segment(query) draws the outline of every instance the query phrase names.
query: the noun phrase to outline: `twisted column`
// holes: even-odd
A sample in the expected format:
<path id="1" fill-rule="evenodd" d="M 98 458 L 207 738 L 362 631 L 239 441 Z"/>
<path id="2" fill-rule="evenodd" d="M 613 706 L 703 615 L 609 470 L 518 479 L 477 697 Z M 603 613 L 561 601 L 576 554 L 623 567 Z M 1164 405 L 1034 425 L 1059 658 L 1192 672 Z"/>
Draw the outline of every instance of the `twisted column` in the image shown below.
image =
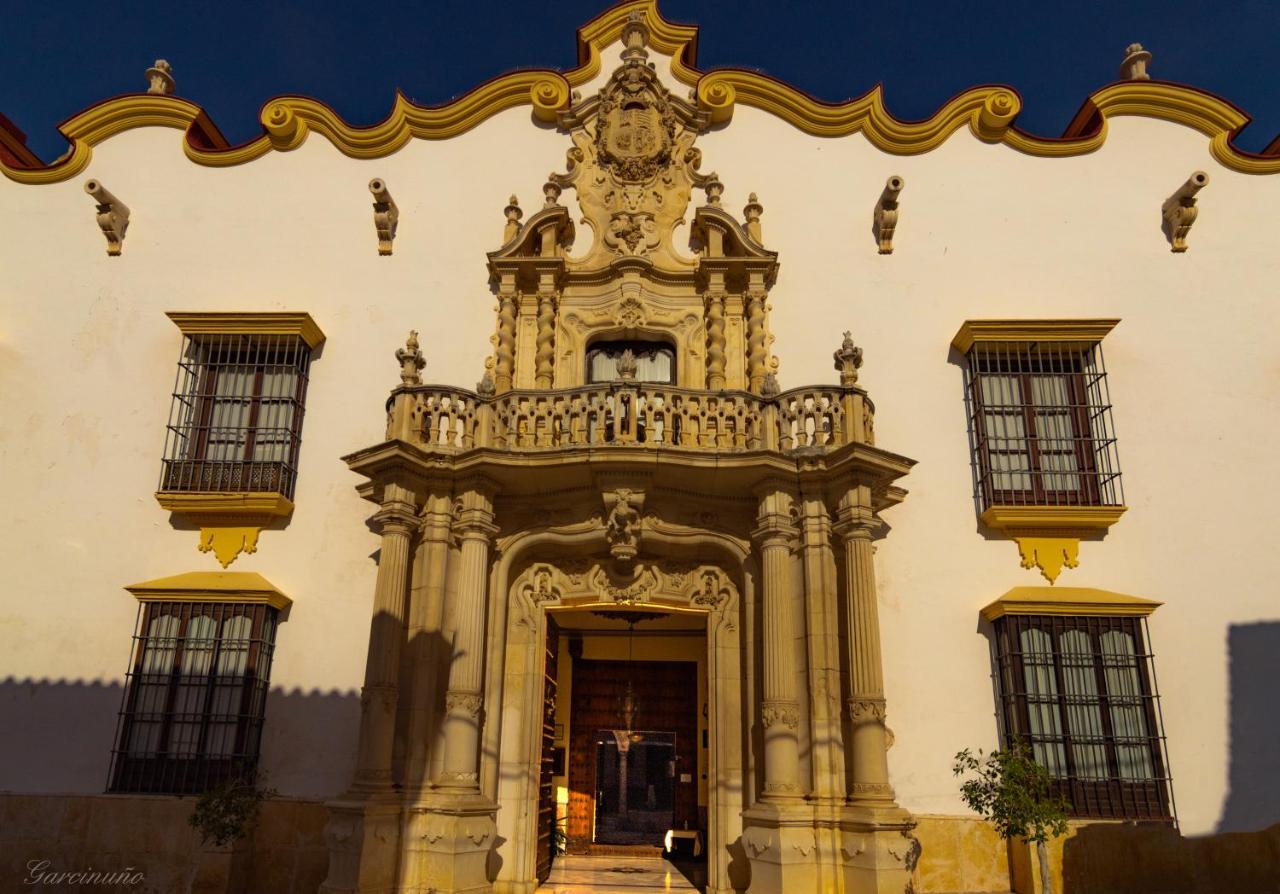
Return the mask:
<path id="1" fill-rule="evenodd" d="M 497 532 L 492 509 L 492 493 L 486 484 L 473 482 L 461 495 L 458 517 L 453 529 L 460 541 L 460 561 L 455 612 L 456 626 L 446 699 L 443 767 L 437 782 L 440 787 L 479 793 L 478 758 L 481 712 L 483 705 L 483 655 L 490 551 L 492 538 Z"/>
<path id="2" fill-rule="evenodd" d="M 392 484 L 385 487 L 381 509 L 371 520 L 382 535 L 365 677 L 361 693 L 361 719 L 357 765 L 353 788 L 382 789 L 390 786 L 400 660 L 404 637 L 405 611 L 411 537 L 418 527 L 413 495 L 407 488 Z"/>
<path id="3" fill-rule="evenodd" d="M 500 392 L 510 390 L 513 385 L 515 358 L 515 337 L 517 312 L 516 295 L 510 292 L 499 293 L 499 313 L 495 349 L 496 360 L 494 381 L 496 390 Z"/>
<path id="4" fill-rule="evenodd" d="M 866 486 L 855 486 L 848 491 L 840 502 L 835 529 L 843 541 L 850 659 L 848 708 L 852 727 L 852 760 L 849 775 L 849 800 L 851 804 L 872 807 L 894 807 L 894 794 L 888 780 L 887 747 L 885 720 L 886 714 L 872 538 L 879 522 L 870 506 L 870 491 Z"/>
<path id="5" fill-rule="evenodd" d="M 762 289 L 751 289 L 746 293 L 747 303 L 747 372 L 750 391 L 759 393 L 764 383 L 766 372 L 766 341 L 764 323 L 766 291 Z"/>
<path id="6" fill-rule="evenodd" d="M 539 306 L 537 318 L 537 326 L 535 364 L 535 385 L 541 389 L 550 389 L 553 383 L 554 351 L 555 294 L 544 292 L 539 295 Z"/>
<path id="7" fill-rule="evenodd" d="M 721 292 L 709 292 L 706 296 L 707 356 L 707 389 L 714 391 L 722 390 L 725 386 L 725 368 L 726 346 L 724 301 L 726 296 Z"/>
<path id="8" fill-rule="evenodd" d="M 799 702 L 797 698 L 793 631 L 791 618 L 789 561 L 798 534 L 791 517 L 792 497 L 776 485 L 768 485 L 757 494 L 761 503 L 753 537 L 760 553 L 763 576 L 763 674 L 761 720 L 764 731 L 765 759 L 765 781 L 762 796 L 765 801 L 800 797 L 798 736 Z"/>

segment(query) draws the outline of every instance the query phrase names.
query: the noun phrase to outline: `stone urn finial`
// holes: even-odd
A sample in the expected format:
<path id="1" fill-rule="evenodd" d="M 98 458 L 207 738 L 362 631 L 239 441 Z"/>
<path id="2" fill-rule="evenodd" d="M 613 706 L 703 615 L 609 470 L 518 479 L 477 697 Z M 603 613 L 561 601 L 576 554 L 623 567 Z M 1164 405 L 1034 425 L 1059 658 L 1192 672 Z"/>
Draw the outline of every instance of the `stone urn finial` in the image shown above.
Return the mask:
<path id="1" fill-rule="evenodd" d="M 833 355 L 836 370 L 840 372 L 840 383 L 842 387 L 849 387 L 855 385 L 858 379 L 858 369 L 863 363 L 863 350 L 854 344 L 850 331 L 844 331 L 842 346 Z"/>
<path id="2" fill-rule="evenodd" d="M 780 394 L 781 389 L 775 372 L 769 372 L 765 374 L 760 393 L 762 397 L 769 399 L 776 397 Z"/>
<path id="3" fill-rule="evenodd" d="M 562 192 L 561 186 L 553 180 L 549 180 L 543 185 L 544 201 L 544 207 L 551 207 L 557 205 L 560 196 Z"/>
<path id="4" fill-rule="evenodd" d="M 746 229 L 751 238 L 758 244 L 762 244 L 762 232 L 760 220 L 761 215 L 764 209 L 755 192 L 749 194 L 748 202 L 744 208 L 743 212 L 746 224 Z"/>
<path id="5" fill-rule="evenodd" d="M 649 37 L 649 29 L 645 23 L 645 16 L 642 10 L 636 9 L 631 12 L 623 26 L 621 35 L 624 45 L 624 49 L 621 55 L 624 62 L 631 64 L 642 64 L 647 60 L 648 54 L 645 48 Z"/>
<path id="6" fill-rule="evenodd" d="M 170 63 L 163 59 L 156 59 L 152 67 L 146 70 L 145 75 L 148 80 L 148 88 L 146 92 L 150 94 L 168 95 L 173 93 L 175 88 L 175 81 Z"/>
<path id="7" fill-rule="evenodd" d="M 618 360 L 616 369 L 620 379 L 627 380 L 634 380 L 638 371 L 638 361 L 633 351 L 629 347 L 622 352 Z"/>
<path id="8" fill-rule="evenodd" d="M 516 197 L 513 193 L 509 198 L 508 204 L 504 209 L 506 220 L 503 239 L 504 244 L 511 241 L 520 231 L 523 212 Z"/>
<path id="9" fill-rule="evenodd" d="M 1150 80 L 1150 76 L 1147 71 L 1147 66 L 1152 58 L 1152 54 L 1144 49 L 1141 44 L 1136 42 L 1126 47 L 1126 54 L 1120 69 L 1120 75 L 1122 80 Z"/>
<path id="10" fill-rule="evenodd" d="M 425 360 L 419 348 L 418 334 L 417 330 L 411 330 L 406 341 L 405 347 L 397 349 L 395 356 L 401 367 L 401 376 L 402 382 L 405 386 L 422 384 L 420 372 L 425 367 Z"/>
<path id="11" fill-rule="evenodd" d="M 478 395 L 483 398 L 492 398 L 496 392 L 496 387 L 494 378 L 491 372 L 486 370 L 482 377 L 477 384 L 476 389 Z"/>
<path id="12" fill-rule="evenodd" d="M 705 182 L 703 186 L 706 193 L 707 201 L 709 205 L 716 206 L 720 206 L 724 187 L 722 183 L 716 175 L 712 174 Z"/>

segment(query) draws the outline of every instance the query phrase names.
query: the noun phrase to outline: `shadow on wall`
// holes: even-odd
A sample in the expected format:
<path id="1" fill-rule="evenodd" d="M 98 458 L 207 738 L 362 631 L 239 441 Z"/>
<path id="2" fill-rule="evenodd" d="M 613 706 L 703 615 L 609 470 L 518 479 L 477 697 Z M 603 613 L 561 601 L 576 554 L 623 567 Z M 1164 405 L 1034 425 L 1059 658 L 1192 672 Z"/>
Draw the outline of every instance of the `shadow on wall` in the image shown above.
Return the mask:
<path id="1" fill-rule="evenodd" d="M 0 679 L 0 715 L 5 733 L 0 738 L 0 791 L 31 793 L 102 793 L 106 786 L 123 692 L 122 683 L 21 679 Z M 349 784 L 354 769 L 360 713 L 359 693 L 272 689 L 268 694 L 260 761 L 266 783 L 285 796 L 322 799 L 338 795 Z"/>
<path id="2" fill-rule="evenodd" d="M 1230 686 L 1229 701 L 1229 791 L 1216 832 L 1244 832 L 1258 830 L 1280 821 L 1280 712 L 1276 692 L 1277 682 L 1280 678 L 1280 621 L 1231 625 L 1228 631 L 1228 651 Z"/>

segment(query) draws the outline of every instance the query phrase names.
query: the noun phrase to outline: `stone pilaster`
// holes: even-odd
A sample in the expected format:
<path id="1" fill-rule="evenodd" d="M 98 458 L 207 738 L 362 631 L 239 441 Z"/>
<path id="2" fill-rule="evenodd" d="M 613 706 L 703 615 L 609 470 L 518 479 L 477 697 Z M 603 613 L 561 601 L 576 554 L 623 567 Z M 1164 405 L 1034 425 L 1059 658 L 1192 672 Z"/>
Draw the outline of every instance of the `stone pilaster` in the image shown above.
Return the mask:
<path id="1" fill-rule="evenodd" d="M 487 872 L 488 853 L 494 845 L 496 806 L 481 794 L 479 782 L 479 748 L 483 709 L 484 654 L 491 544 L 498 527 L 494 524 L 492 489 L 487 481 L 470 481 L 462 486 L 452 533 L 460 540 L 455 632 L 446 697 L 443 767 L 432 789 L 411 812 L 407 825 L 414 830 L 416 857 L 401 883 L 409 890 L 430 890 L 440 894 L 492 891 Z"/>
<path id="2" fill-rule="evenodd" d="M 325 832 L 330 858 L 329 873 L 321 890 L 325 894 L 378 894 L 395 891 L 401 805 L 393 788 L 391 774 L 401 652 L 403 647 L 411 539 L 419 524 L 413 494 L 401 484 L 385 485 L 381 509 L 372 519 L 382 536 L 364 684 L 361 696 L 361 719 L 356 772 L 349 793 L 328 805 L 330 814 Z"/>
<path id="3" fill-rule="evenodd" d="M 841 781 L 845 776 L 845 767 L 840 696 L 841 691 L 837 593 L 834 558 L 831 548 L 831 521 L 820 487 L 804 493 L 802 505 L 802 549 L 808 641 L 809 712 L 811 751 L 811 797 L 816 801 L 835 803 L 843 801 L 845 795 Z"/>

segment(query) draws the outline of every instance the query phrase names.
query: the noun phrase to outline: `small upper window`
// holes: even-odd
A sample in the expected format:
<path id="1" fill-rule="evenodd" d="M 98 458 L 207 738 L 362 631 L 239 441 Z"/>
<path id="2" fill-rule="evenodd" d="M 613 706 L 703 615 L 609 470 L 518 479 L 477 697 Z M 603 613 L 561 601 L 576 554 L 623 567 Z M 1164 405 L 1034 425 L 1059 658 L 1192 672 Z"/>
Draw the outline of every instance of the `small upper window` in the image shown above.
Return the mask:
<path id="1" fill-rule="evenodd" d="M 639 341 L 610 341 L 597 343 L 590 348 L 587 354 L 587 383 L 609 382 L 623 378 L 619 371 L 618 364 L 626 351 L 630 351 L 636 363 L 635 381 L 675 384 L 675 353 L 673 348 L 662 343 Z"/>
<path id="2" fill-rule="evenodd" d="M 274 493 L 293 499 L 307 386 L 313 342 L 304 333 L 245 331 L 246 326 L 218 332 L 215 324 L 185 328 L 169 422 L 159 491 L 163 493 Z"/>
<path id="3" fill-rule="evenodd" d="M 1123 504 L 1117 446 L 1101 346 L 1098 339 L 1061 339 L 1050 330 L 1043 335 L 1023 330 L 988 340 L 971 331 L 966 345 L 969 422 L 977 496 L 983 511 L 998 506 L 1119 506 Z"/>

